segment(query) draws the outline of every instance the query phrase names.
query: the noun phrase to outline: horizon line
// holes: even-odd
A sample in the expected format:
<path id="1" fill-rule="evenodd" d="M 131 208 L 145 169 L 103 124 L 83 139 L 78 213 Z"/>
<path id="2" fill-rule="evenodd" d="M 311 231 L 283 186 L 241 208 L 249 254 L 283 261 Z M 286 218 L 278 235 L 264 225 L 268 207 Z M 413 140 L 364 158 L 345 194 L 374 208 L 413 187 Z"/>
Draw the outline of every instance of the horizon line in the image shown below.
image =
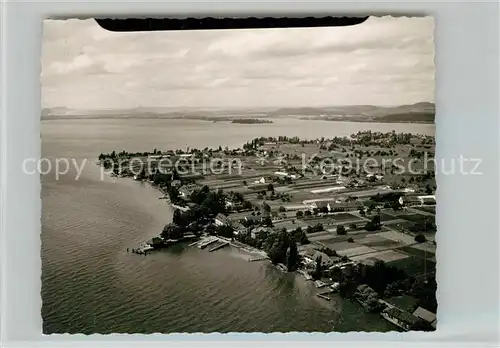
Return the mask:
<path id="1" fill-rule="evenodd" d="M 362 106 L 385 107 L 393 107 L 408 106 L 426 103 L 435 105 L 435 102 L 429 101 L 422 101 L 409 104 L 386 104 L 382 105 L 370 104 L 335 104 L 313 105 L 291 106 L 142 106 L 142 105 L 133 107 L 119 108 L 101 107 L 103 108 L 89 108 L 85 109 L 81 108 L 72 108 L 65 106 L 51 106 L 41 107 L 42 110 L 47 109 L 56 109 L 58 108 L 78 111 L 106 110 L 112 111 L 125 110 L 129 110 L 141 108 L 148 108 L 180 109 L 215 109 L 213 108 L 222 109 L 253 109 L 286 108 L 292 109 L 295 108 L 313 108 L 336 107 L 358 107 Z"/>

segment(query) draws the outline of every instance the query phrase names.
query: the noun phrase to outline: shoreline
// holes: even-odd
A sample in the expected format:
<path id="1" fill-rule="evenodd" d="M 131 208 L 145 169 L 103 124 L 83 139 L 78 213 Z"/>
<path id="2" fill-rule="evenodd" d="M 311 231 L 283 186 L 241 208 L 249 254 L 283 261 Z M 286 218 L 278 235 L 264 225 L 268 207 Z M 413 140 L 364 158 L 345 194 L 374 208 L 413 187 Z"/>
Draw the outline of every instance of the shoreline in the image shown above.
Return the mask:
<path id="1" fill-rule="evenodd" d="M 419 174 L 409 173 L 394 173 L 394 168 L 377 167 L 377 175 L 365 170 L 360 174 L 352 168 L 339 168 L 329 177 L 315 171 L 320 161 L 308 163 L 307 171 L 298 169 L 301 163 L 296 151 L 319 151 L 321 157 L 328 159 L 332 157 L 342 164 L 349 158 L 392 158 L 421 159 L 424 153 L 434 155 L 436 137 L 417 133 L 407 133 L 359 131 L 350 136 L 304 140 L 297 137 L 259 137 L 246 142 L 242 147 L 230 149 L 214 148 L 158 151 L 139 153 L 115 152 L 99 155 L 99 164 L 113 169 L 115 177 L 132 177 L 136 181 L 147 182 L 158 190 L 174 212 L 173 217 L 158 236 L 158 248 L 182 241 L 185 234 L 192 233 L 202 240 L 190 246 L 198 244 L 201 249 L 215 242 L 207 251 L 212 252 L 228 245 L 251 255 L 249 261 L 269 259 L 278 271 L 303 275 L 305 281 L 312 280 L 317 289 L 337 283 L 341 297 L 356 303 L 354 295 L 365 296 L 367 287 L 374 296 L 369 303 L 360 305 L 363 310 L 374 312 L 383 310 L 372 300 L 381 298 L 388 299 L 400 292 L 420 299 L 403 280 L 410 279 L 414 271 L 406 272 L 402 263 L 386 265 L 378 249 L 367 252 L 347 255 L 344 251 L 370 243 L 365 238 L 370 232 L 380 234 L 381 243 L 390 243 L 395 237 L 406 248 L 411 244 L 427 242 L 427 235 L 409 233 L 414 230 L 435 233 L 435 214 L 426 215 L 412 210 L 410 215 L 400 211 L 422 197 L 435 200 L 435 172 L 431 169 Z M 254 171 L 249 176 L 210 172 L 197 175 L 182 173 L 174 164 L 167 167 L 160 161 L 164 156 L 175 161 L 184 160 L 196 174 L 195 166 L 205 159 L 216 159 L 221 155 L 235 157 Z M 287 155 L 286 165 L 254 167 L 260 156 L 273 152 Z M 419 255 L 393 243 L 387 250 L 410 262 L 418 262 Z M 134 155 L 148 160 L 156 160 L 146 173 L 143 167 L 132 166 Z M 342 192 L 324 189 L 324 183 L 330 185 L 328 179 L 342 185 Z M 377 272 L 376 280 L 365 276 L 367 268 Z M 323 290 L 315 295 L 329 302 L 328 294 Z M 431 265 L 425 255 L 425 274 Z M 391 284 L 393 295 L 383 295 Z M 298 203 L 302 203 L 298 209 L 286 210 Z M 123 169 L 121 162 L 130 163 L 129 168 Z M 378 186 L 389 190 L 374 190 Z M 232 165 L 221 167 L 230 170 Z"/>
<path id="2" fill-rule="evenodd" d="M 226 237 L 216 236 L 216 238 L 229 242 L 230 246 L 258 258 L 262 257 L 269 258 L 266 252 L 260 249 L 255 248 L 249 245 L 242 243 L 238 241 L 232 241 Z M 189 210 L 189 207 L 182 207 L 175 204 L 171 203 L 168 193 L 164 192 L 161 188 L 155 185 L 148 180 L 144 179 L 140 180 L 135 179 L 129 176 L 116 176 L 117 178 L 126 179 L 130 179 L 136 182 L 146 183 L 147 184 L 163 195 L 164 196 L 157 199 L 165 200 L 172 212 L 176 209 L 182 210 L 184 209 Z M 168 244 L 169 240 L 166 241 L 167 245 L 163 247 L 151 249 L 152 250 L 164 249 L 170 245 L 181 243 L 193 238 L 184 239 L 174 241 L 170 240 L 172 243 Z M 201 234 L 198 239 L 209 236 Z M 115 177 L 113 174 L 107 174 L 111 177 Z M 237 245 L 236 243 L 240 243 L 242 245 Z M 100 164 L 97 162 L 98 166 Z M 167 222 L 171 223 L 172 221 Z"/>
<path id="3" fill-rule="evenodd" d="M 242 122 L 233 122 L 234 119 L 206 119 L 196 118 L 174 117 L 158 117 L 150 116 L 138 117 L 116 116 L 110 116 L 106 115 L 100 116 L 69 116 L 63 115 L 61 116 L 50 116 L 42 117 L 40 121 L 51 121 L 92 120 L 100 119 L 105 120 L 173 120 L 198 121 L 208 123 L 219 123 L 242 124 L 274 124 L 276 120 L 320 121 L 329 122 L 359 123 L 388 124 L 405 124 L 428 125 L 436 125 L 435 121 L 409 121 L 403 120 L 399 121 L 389 120 L 377 120 L 369 119 L 371 120 L 353 119 L 332 119 L 310 118 L 302 118 L 305 116 L 287 117 L 271 117 L 267 118 L 272 122 L 252 122 L 248 123 Z"/>

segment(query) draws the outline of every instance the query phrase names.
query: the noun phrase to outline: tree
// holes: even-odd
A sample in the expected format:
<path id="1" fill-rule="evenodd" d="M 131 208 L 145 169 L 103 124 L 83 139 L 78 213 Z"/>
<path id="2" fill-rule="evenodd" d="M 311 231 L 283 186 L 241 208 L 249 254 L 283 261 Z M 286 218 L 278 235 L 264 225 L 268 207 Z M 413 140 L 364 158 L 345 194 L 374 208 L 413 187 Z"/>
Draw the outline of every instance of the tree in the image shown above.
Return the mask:
<path id="1" fill-rule="evenodd" d="M 362 207 L 359 211 L 359 214 L 363 216 L 366 215 L 365 211 Z"/>
<path id="2" fill-rule="evenodd" d="M 287 263 L 287 255 L 289 254 L 290 240 L 289 235 L 285 230 L 277 233 L 271 234 L 267 237 L 263 244 L 263 248 L 267 253 L 270 259 L 273 264 L 282 263 Z"/>
<path id="3" fill-rule="evenodd" d="M 266 203 L 264 202 L 262 205 L 262 210 L 267 213 L 269 213 L 271 210 L 270 206 Z"/>
<path id="4" fill-rule="evenodd" d="M 243 180 L 243 185 L 246 186 L 247 186 L 247 181 L 245 180 Z"/>
<path id="5" fill-rule="evenodd" d="M 270 216 L 267 216 L 262 218 L 262 224 L 265 226 L 272 227 L 273 225 L 272 220 Z"/>
<path id="6" fill-rule="evenodd" d="M 292 233 L 292 236 L 294 240 L 302 245 L 309 244 L 310 242 L 307 237 L 306 233 L 303 231 L 301 227 L 297 227 Z"/>
<path id="7" fill-rule="evenodd" d="M 297 211 L 296 213 L 296 217 L 297 219 L 301 219 L 303 216 L 304 215 L 302 211 Z"/>
<path id="8" fill-rule="evenodd" d="M 347 233 L 346 228 L 342 225 L 338 225 L 336 229 L 337 236 L 338 235 L 346 235 Z"/>
<path id="9" fill-rule="evenodd" d="M 306 216 L 311 216 L 312 214 L 310 210 L 306 210 L 304 214 Z"/>
<path id="10" fill-rule="evenodd" d="M 354 242 L 353 238 L 348 238 L 347 242 L 348 240 L 348 243 L 354 243 Z"/>
<path id="11" fill-rule="evenodd" d="M 287 268 L 289 272 L 296 270 L 299 262 L 299 256 L 297 246 L 294 240 L 290 244 L 287 254 Z"/>
<path id="12" fill-rule="evenodd" d="M 169 195 L 170 200 L 172 203 L 176 203 L 179 199 L 179 191 L 175 188 L 176 187 L 170 186 L 167 191 L 168 197 Z"/>
<path id="13" fill-rule="evenodd" d="M 175 209 L 173 213 L 173 218 L 172 220 L 174 224 L 181 225 L 183 224 L 181 211 L 179 209 Z"/>
<path id="14" fill-rule="evenodd" d="M 216 230 L 216 234 L 222 237 L 231 238 L 233 238 L 234 229 L 230 226 L 224 225 L 221 226 L 217 226 Z"/>
<path id="15" fill-rule="evenodd" d="M 315 270 L 313 274 L 313 278 L 318 279 L 321 277 L 322 271 L 322 260 L 321 256 L 318 256 L 316 259 L 316 263 Z"/>
<path id="16" fill-rule="evenodd" d="M 397 201 L 393 201 L 392 203 L 392 207 L 394 211 L 402 210 L 402 208 L 401 204 Z"/>
<path id="17" fill-rule="evenodd" d="M 371 221 L 370 221 L 365 224 L 365 229 L 368 231 L 373 231 L 378 230 L 381 228 L 380 217 L 379 215 L 376 215 L 372 217 Z"/>
<path id="18" fill-rule="evenodd" d="M 250 201 L 244 200 L 242 203 L 241 208 L 247 210 L 252 209 L 252 205 Z"/>
<path id="19" fill-rule="evenodd" d="M 427 241 L 426 237 L 422 234 L 417 234 L 419 235 L 416 235 L 414 240 L 416 241 L 414 242 L 421 243 L 425 243 Z"/>
<path id="20" fill-rule="evenodd" d="M 171 239 L 179 239 L 183 237 L 183 229 L 179 226 L 173 223 L 169 223 L 171 224 L 166 225 L 163 230 L 161 234 L 161 237 L 166 240 Z"/>
<path id="21" fill-rule="evenodd" d="M 350 225 L 349 223 L 349 228 L 353 230 L 354 230 L 358 227 L 357 226 L 355 223 L 351 223 Z"/>
<path id="22" fill-rule="evenodd" d="M 172 168 L 172 180 L 180 180 L 180 176 L 179 173 L 178 173 L 176 168 L 174 168 L 176 167 Z"/>
<path id="23" fill-rule="evenodd" d="M 329 211 L 327 206 L 323 206 L 325 207 L 321 207 L 319 210 L 321 213 L 326 214 L 329 212 Z"/>
<path id="24" fill-rule="evenodd" d="M 269 183 L 267 187 L 267 190 L 270 192 L 274 192 L 274 187 L 272 183 Z"/>
<path id="25" fill-rule="evenodd" d="M 279 212 L 286 212 L 286 208 L 284 206 L 280 206 L 279 208 Z"/>
<path id="26" fill-rule="evenodd" d="M 210 224 L 205 228 L 205 232 L 210 235 L 215 235 L 216 233 L 216 226 L 214 224 Z"/>

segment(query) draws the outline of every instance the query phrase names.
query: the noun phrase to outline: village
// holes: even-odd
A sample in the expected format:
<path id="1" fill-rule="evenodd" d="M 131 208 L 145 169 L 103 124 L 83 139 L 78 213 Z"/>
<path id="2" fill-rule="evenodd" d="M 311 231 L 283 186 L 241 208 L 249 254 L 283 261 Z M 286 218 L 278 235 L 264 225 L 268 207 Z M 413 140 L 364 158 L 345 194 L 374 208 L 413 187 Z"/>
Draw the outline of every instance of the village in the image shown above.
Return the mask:
<path id="1" fill-rule="evenodd" d="M 113 153 L 99 155 L 100 165 L 112 171 L 112 175 L 132 177 L 136 180 L 148 181 L 160 189 L 174 209 L 173 221 L 165 226 L 161 234 L 133 251 L 140 254 L 182 241 L 212 252 L 229 245 L 246 251 L 249 261 L 270 261 L 284 272 L 298 272 L 308 281 L 313 282 L 322 300 L 330 301 L 336 293 L 358 303 L 367 311 L 376 312 L 402 330 L 434 330 L 436 326 L 435 236 L 436 188 L 433 162 L 435 142 L 433 137 L 406 133 L 379 133 L 369 131 L 330 139 L 302 140 L 295 137 L 259 138 L 251 140 L 238 149 L 216 149 L 154 150 L 150 153 Z M 141 161 L 150 167 L 140 166 Z"/>

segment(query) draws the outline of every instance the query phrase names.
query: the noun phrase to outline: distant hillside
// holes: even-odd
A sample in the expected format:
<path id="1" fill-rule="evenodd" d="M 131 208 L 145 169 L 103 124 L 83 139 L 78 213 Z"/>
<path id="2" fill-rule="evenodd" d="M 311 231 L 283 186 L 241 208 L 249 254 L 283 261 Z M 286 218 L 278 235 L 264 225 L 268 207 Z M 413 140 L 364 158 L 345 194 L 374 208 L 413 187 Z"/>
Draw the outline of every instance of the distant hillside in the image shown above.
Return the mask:
<path id="1" fill-rule="evenodd" d="M 310 120 L 368 122 L 406 122 L 433 123 L 435 116 L 435 104 L 426 102 L 416 103 L 416 104 L 391 107 L 374 106 L 370 105 L 350 106 L 315 107 L 277 108 L 273 109 L 269 108 L 193 108 L 141 107 L 123 110 L 114 109 L 96 110 L 72 110 L 64 107 L 60 107 L 42 110 L 42 119 L 92 118 L 134 118 L 157 119 L 187 119 L 213 121 L 231 121 L 237 119 L 251 119 L 256 118 L 260 119 L 271 118 L 298 118 Z"/>
<path id="2" fill-rule="evenodd" d="M 299 117 L 303 119 L 333 121 L 371 122 L 408 122 L 433 123 L 435 116 L 435 107 L 434 103 L 422 102 L 416 104 L 391 107 L 371 106 L 372 105 L 350 106 L 327 107 L 315 108 L 281 108 L 268 113 L 268 117 Z"/>
<path id="3" fill-rule="evenodd" d="M 393 122 L 395 123 L 400 122 L 404 122 L 435 123 L 435 113 L 413 112 L 407 112 L 409 113 L 392 114 L 375 118 L 374 121 L 379 122 Z"/>

